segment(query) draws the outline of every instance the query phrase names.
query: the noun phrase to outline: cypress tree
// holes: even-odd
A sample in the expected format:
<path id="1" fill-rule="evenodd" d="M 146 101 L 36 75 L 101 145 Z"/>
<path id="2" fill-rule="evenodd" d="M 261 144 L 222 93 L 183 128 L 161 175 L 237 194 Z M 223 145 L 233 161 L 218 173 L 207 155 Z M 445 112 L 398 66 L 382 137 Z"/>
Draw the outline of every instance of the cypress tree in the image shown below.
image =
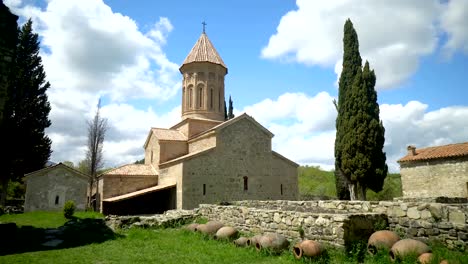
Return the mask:
<path id="1" fill-rule="evenodd" d="M 228 119 L 231 119 L 235 117 L 235 115 L 233 113 L 233 102 L 231 98 L 231 95 L 229 98 L 229 106 L 228 115 Z"/>
<path id="2" fill-rule="evenodd" d="M 224 116 L 225 120 L 228 120 L 228 114 L 226 105 L 226 101 L 224 98 Z"/>
<path id="3" fill-rule="evenodd" d="M 32 32 L 32 21 L 28 20 L 22 27 L 18 34 L 18 40 L 12 68 L 12 73 L 9 77 L 9 82 L 7 92 L 7 100 L 5 104 L 4 117 L 4 121 L 0 130 L 0 137 L 2 141 L 2 149 L 6 155 L 1 159 L 0 172 L 2 184 L 3 185 L 1 202 L 5 202 L 6 194 L 6 188 L 9 180 L 16 181 L 22 178 L 24 174 L 43 168 L 50 157 L 51 151 L 51 141 L 45 134 L 45 128 L 49 127 L 51 123 L 48 117 L 51 108 L 47 97 L 46 92 L 50 85 L 45 79 L 46 77 L 39 54 L 39 44 L 38 35 Z"/>
<path id="4" fill-rule="evenodd" d="M 361 60 L 357 35 L 349 19 L 345 22 L 343 68 L 340 78 L 338 109 L 338 115 L 336 125 L 337 131 L 335 145 L 335 170 L 341 177 L 336 179 L 342 184 L 346 184 L 351 199 L 356 200 L 358 191 L 360 191 L 362 200 L 366 198 L 366 189 L 369 188 L 375 191 L 381 191 L 387 172 L 386 157 L 383 151 L 384 137 L 384 128 L 379 118 L 379 107 L 377 101 L 377 95 L 374 88 L 376 79 L 374 71 L 371 71 L 367 61 L 363 70 L 361 66 Z M 343 185 L 337 185 L 337 194 L 339 186 L 343 192 Z"/>

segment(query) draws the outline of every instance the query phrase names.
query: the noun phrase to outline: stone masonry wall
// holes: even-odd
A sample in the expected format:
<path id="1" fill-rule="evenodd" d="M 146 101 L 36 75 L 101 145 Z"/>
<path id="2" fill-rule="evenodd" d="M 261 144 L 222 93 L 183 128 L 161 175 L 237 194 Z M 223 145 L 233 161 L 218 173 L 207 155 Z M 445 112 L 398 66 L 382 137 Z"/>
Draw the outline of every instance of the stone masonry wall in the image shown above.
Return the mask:
<path id="1" fill-rule="evenodd" d="M 450 248 L 455 248 L 463 250 L 468 250 L 468 204 L 451 204 L 416 202 L 392 201 L 340 201 L 336 200 L 324 201 L 259 201 L 251 200 L 234 202 L 234 205 L 241 208 L 255 208 L 259 210 L 268 210 L 277 212 L 283 219 L 283 213 L 292 212 L 311 214 L 346 214 L 344 215 L 369 213 L 384 214 L 388 216 L 389 225 L 389 229 L 398 232 L 401 236 L 417 238 L 424 241 L 435 239 L 439 240 Z M 214 211 L 210 215 L 218 214 L 221 218 L 230 214 L 213 205 Z M 259 216 L 253 214 L 246 214 L 245 219 L 254 219 Z M 258 225 L 253 225 L 249 228 L 256 228 Z"/>
<path id="2" fill-rule="evenodd" d="M 216 136 L 213 134 L 205 136 L 189 142 L 188 147 L 189 150 L 187 151 L 190 153 L 201 151 L 216 146 Z"/>
<path id="3" fill-rule="evenodd" d="M 102 199 L 109 198 L 128 193 L 140 190 L 146 188 L 154 186 L 158 184 L 158 176 L 146 175 L 139 176 L 131 175 L 133 176 L 123 175 L 104 175 L 102 184 L 103 188 L 102 192 L 103 196 Z"/>
<path id="4" fill-rule="evenodd" d="M 435 197 L 439 196 L 458 197 L 468 197 L 468 157 L 464 157 L 464 158 L 440 161 L 408 162 L 400 164 L 401 166 L 401 174 L 403 197 Z"/>

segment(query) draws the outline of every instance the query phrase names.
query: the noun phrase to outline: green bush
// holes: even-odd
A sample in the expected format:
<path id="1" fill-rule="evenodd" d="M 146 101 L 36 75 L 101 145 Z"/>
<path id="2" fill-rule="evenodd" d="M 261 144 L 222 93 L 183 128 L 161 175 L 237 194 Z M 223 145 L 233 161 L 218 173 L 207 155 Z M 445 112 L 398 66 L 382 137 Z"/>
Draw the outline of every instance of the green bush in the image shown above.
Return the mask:
<path id="1" fill-rule="evenodd" d="M 5 210 L 4 210 L 3 206 L 0 205 L 0 215 L 3 215 Z"/>
<path id="2" fill-rule="evenodd" d="M 75 205 L 73 201 L 70 200 L 66 202 L 63 209 L 64 217 L 68 219 L 71 219 L 75 211 Z"/>

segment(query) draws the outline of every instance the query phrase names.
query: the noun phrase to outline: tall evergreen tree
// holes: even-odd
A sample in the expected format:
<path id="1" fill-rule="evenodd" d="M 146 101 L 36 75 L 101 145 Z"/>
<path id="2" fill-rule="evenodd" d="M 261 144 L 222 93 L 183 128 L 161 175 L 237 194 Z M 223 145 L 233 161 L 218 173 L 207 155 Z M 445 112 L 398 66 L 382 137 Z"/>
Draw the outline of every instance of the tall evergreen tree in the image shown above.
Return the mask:
<path id="1" fill-rule="evenodd" d="M 233 102 L 231 98 L 231 95 L 229 98 L 229 106 L 228 115 L 228 119 L 231 119 L 235 117 L 235 115 L 233 113 Z"/>
<path id="2" fill-rule="evenodd" d="M 224 98 L 224 120 L 228 120 L 228 113 L 226 105 L 226 101 Z"/>
<path id="3" fill-rule="evenodd" d="M 337 177 L 337 193 L 344 196 L 349 194 L 351 200 L 357 199 L 357 191 L 360 191 L 362 200 L 366 198 L 366 188 L 376 191 L 381 191 L 388 169 L 385 163 L 386 159 L 383 149 L 384 139 L 384 129 L 379 117 L 379 107 L 377 101 L 377 95 L 374 88 L 376 79 L 374 71 L 371 71 L 367 61 L 363 71 L 361 65 L 362 61 L 359 52 L 359 45 L 357 35 L 349 18 L 344 25 L 344 45 L 343 68 L 339 85 L 339 100 L 337 104 L 338 114 L 336 125 L 337 130 L 335 144 L 335 170 Z M 348 193 L 345 193 L 346 188 Z"/>
<path id="4" fill-rule="evenodd" d="M 18 181 L 25 174 L 43 168 L 50 157 L 51 151 L 51 141 L 45 134 L 45 130 L 51 123 L 48 117 L 51 108 L 46 93 L 50 85 L 45 79 L 46 77 L 39 54 L 39 44 L 38 35 L 32 32 L 32 21 L 28 20 L 18 32 L 18 42 L 7 91 L 7 98 L 4 111 L 4 119 L 0 131 L 0 137 L 2 141 L 2 149 L 5 154 L 0 163 L 0 174 L 2 185 L 1 205 L 5 203 L 8 180 Z"/>

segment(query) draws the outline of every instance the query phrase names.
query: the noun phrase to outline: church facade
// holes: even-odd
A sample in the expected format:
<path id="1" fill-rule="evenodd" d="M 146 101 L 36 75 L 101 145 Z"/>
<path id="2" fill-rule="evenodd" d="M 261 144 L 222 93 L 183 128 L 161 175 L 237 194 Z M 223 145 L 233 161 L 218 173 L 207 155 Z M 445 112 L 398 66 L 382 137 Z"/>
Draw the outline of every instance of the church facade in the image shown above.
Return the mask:
<path id="1" fill-rule="evenodd" d="M 151 128 L 144 144 L 145 154 L 145 164 L 130 164 L 119 167 L 100 176 L 98 184 L 98 199 L 102 213 L 108 214 L 129 214 L 160 213 L 170 209 L 192 209 L 203 203 L 217 203 L 238 200 L 258 199 L 265 200 L 296 200 L 298 196 L 298 187 L 297 164 L 272 150 L 271 142 L 273 134 L 246 113 L 225 122 L 224 103 L 225 94 L 224 79 L 229 70 L 204 31 L 184 61 L 180 69 L 183 76 L 182 89 L 182 121 L 168 129 L 160 128 Z"/>

